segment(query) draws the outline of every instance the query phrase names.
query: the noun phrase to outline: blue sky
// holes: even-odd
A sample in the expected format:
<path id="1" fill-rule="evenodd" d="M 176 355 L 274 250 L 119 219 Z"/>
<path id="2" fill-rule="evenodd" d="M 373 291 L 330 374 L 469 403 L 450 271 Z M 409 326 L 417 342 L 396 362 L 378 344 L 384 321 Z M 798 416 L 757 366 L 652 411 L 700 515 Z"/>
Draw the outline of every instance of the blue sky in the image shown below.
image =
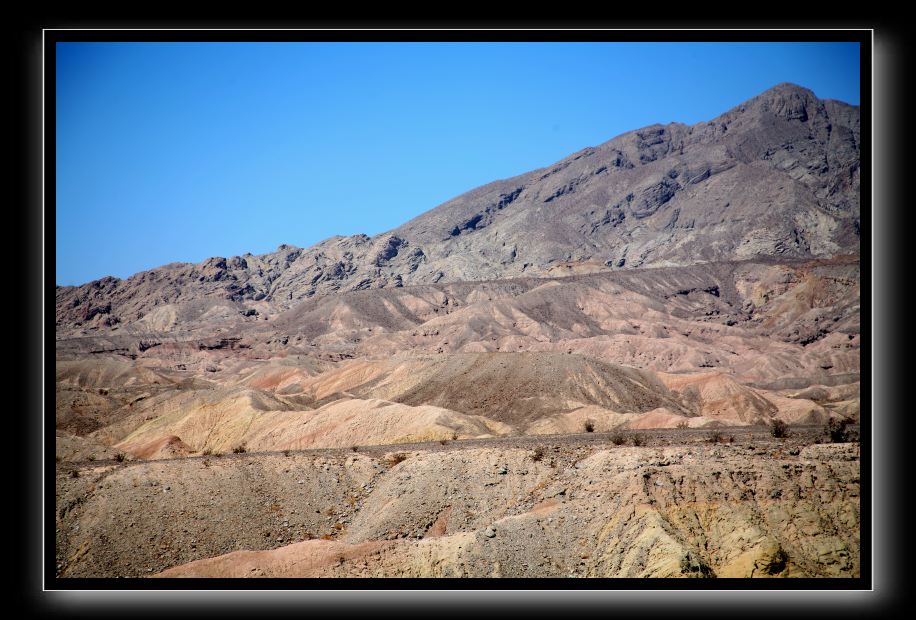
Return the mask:
<path id="1" fill-rule="evenodd" d="M 783 81 L 811 88 L 817 96 L 859 104 L 859 45 L 844 43 L 746 44 L 518 43 L 58 43 L 56 73 L 56 284 L 79 284 L 107 275 L 121 277 L 171 262 L 198 262 L 209 257 L 270 252 L 282 243 L 306 247 L 336 234 L 380 234 L 480 184 L 548 165 L 577 150 L 652 123 L 705 121 Z"/>

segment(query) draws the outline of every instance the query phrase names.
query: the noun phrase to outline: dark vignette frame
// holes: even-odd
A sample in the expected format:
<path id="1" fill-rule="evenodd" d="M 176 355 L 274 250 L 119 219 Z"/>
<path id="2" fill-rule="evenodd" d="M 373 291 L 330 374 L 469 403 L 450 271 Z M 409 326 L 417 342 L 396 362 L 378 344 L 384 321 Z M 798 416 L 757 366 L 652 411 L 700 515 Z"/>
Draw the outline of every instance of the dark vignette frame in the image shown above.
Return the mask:
<path id="1" fill-rule="evenodd" d="M 794 599 L 793 607 L 801 612 L 798 603 L 803 601 L 799 598 L 758 596 L 776 590 L 789 594 L 793 591 L 800 594 L 818 591 L 840 595 L 844 589 L 873 594 L 880 590 L 873 579 L 871 536 L 874 532 L 872 520 L 872 466 L 875 455 L 872 451 L 874 426 L 870 408 L 866 405 L 862 414 L 862 502 L 861 506 L 862 540 L 862 573 L 858 579 L 828 580 L 772 580 L 765 582 L 745 580 L 718 580 L 706 583 L 691 581 L 689 590 L 677 590 L 686 586 L 684 582 L 672 583 L 667 580 L 636 581 L 632 580 L 532 580 L 528 579 L 494 580 L 411 580 L 406 586 L 402 580 L 343 580 L 273 580 L 268 583 L 240 583 L 236 580 L 211 580 L 197 581 L 192 584 L 176 584 L 169 580 L 158 581 L 144 580 L 108 580 L 58 579 L 54 577 L 54 550 L 46 546 L 43 566 L 36 561 L 32 571 L 19 575 L 24 579 L 40 577 L 28 585 L 32 593 L 29 603 L 62 612 L 69 610 L 85 609 L 87 604 L 92 605 L 109 598 L 108 611 L 113 611 L 110 602 L 116 599 L 121 604 L 133 602 L 157 600 L 161 603 L 170 603 L 159 596 L 151 600 L 145 590 L 171 591 L 182 590 L 189 594 L 199 594 L 221 589 L 244 590 L 244 594 L 256 594 L 258 590 L 274 590 L 278 594 L 293 594 L 297 591 L 308 590 L 315 595 L 323 591 L 331 596 L 319 598 L 299 596 L 300 603 L 309 600 L 309 609 L 314 609 L 314 603 L 339 601 L 371 602 L 374 595 L 377 601 L 397 601 L 398 596 L 404 597 L 404 590 L 395 595 L 396 589 L 413 590 L 451 590 L 452 597 L 443 592 L 436 598 L 474 603 L 468 595 L 461 596 L 462 591 L 475 591 L 479 602 L 486 600 L 493 604 L 509 599 L 519 591 L 530 590 L 552 590 L 548 598 L 532 596 L 536 592 L 528 592 L 516 599 L 515 608 L 528 602 L 548 608 L 554 603 L 569 604 L 570 599 L 558 594 L 577 594 L 580 601 L 589 604 L 597 604 L 603 602 L 597 591 L 618 590 L 620 595 L 625 590 L 655 590 L 654 602 L 670 603 L 680 595 L 682 601 L 691 600 L 710 601 L 718 598 L 724 605 L 739 599 L 718 595 L 726 593 L 740 595 L 748 601 L 777 603 L 781 598 L 785 604 Z M 53 383 L 47 381 L 54 371 L 54 347 L 50 337 L 54 323 L 53 310 L 50 305 L 51 284 L 55 277 L 51 265 L 54 253 L 49 242 L 49 231 L 54 221 L 54 213 L 48 206 L 54 194 L 54 179 L 53 166 L 54 158 L 53 103 L 54 99 L 53 54 L 54 44 L 59 41 L 75 40 L 84 41 L 177 41 L 186 40 L 205 41 L 225 40 L 240 41 L 338 40 L 385 41 L 395 40 L 408 41 L 414 40 L 459 41 L 475 40 L 518 41 L 524 40 L 555 41 L 653 40 L 678 41 L 752 41 L 795 40 L 818 41 L 854 40 L 862 42 L 861 108 L 866 119 L 872 119 L 872 32 L 859 24 L 845 24 L 848 30 L 768 30 L 764 31 L 734 30 L 622 31 L 594 30 L 526 30 L 526 24 L 503 24 L 504 30 L 485 31 L 477 30 L 441 30 L 432 32 L 425 30 L 401 30 L 397 27 L 418 28 L 411 24 L 399 24 L 385 30 L 364 31 L 320 30 L 298 31 L 226 31 L 210 30 L 202 31 L 180 30 L 157 31 L 81 30 L 44 30 L 44 161 L 44 189 L 46 200 L 44 207 L 44 291 L 44 306 L 41 310 L 45 321 L 44 329 L 45 429 L 53 428 L 53 413 L 48 414 L 47 407 L 54 397 Z M 871 175 L 873 159 L 871 126 L 867 122 L 862 142 L 863 159 L 862 174 L 862 208 L 866 215 L 862 219 L 863 281 L 867 293 L 865 297 L 873 303 L 872 252 L 871 240 L 874 234 L 893 232 L 874 220 L 871 199 L 874 188 Z M 874 330 L 886 325 L 886 320 L 894 311 L 887 307 L 878 309 L 882 314 L 881 326 L 873 324 L 872 304 L 862 307 L 863 326 L 862 333 L 863 401 L 872 403 L 872 348 L 875 344 L 871 337 Z M 54 451 L 54 433 L 46 432 L 43 438 L 45 443 L 44 480 L 37 480 L 38 488 L 44 485 L 46 507 L 54 505 L 53 486 L 54 482 L 53 465 L 49 454 Z M 35 96 L 35 70 L 41 64 L 35 62 L 35 30 L 21 37 L 33 46 L 23 54 L 31 62 L 22 77 L 30 88 L 24 90 L 27 96 Z M 835 597 L 820 597 L 822 604 L 833 600 L 832 614 L 842 611 L 834 606 L 838 601 L 845 600 L 845 611 L 862 610 L 863 604 L 876 605 L 876 597 Z M 641 26 L 632 24 L 592 24 L 552 24 L 552 28 L 632 28 Z M 631 596 L 604 596 L 604 602 L 613 601 L 615 610 L 620 611 L 639 600 Z M 39 519 L 31 521 L 32 529 L 43 518 L 46 537 L 49 525 L 53 541 L 54 514 L 46 509 L 44 514 L 39 513 Z M 35 174 L 34 163 L 43 161 L 33 142 L 23 163 Z M 888 589 L 897 590 L 899 582 L 892 584 L 886 580 L 882 582 L 884 599 L 880 602 L 883 608 L 890 603 Z M 34 230 L 40 208 L 24 216 L 32 215 L 31 221 L 24 222 L 31 226 L 33 236 L 19 239 L 27 243 L 35 241 Z M 884 253 L 899 249 L 890 236 L 885 240 L 891 242 L 880 248 Z M 323 28 L 336 27 L 336 24 L 314 24 L 302 23 L 295 27 Z M 83 592 L 81 597 L 59 597 L 64 592 L 46 592 L 55 590 L 69 590 L 75 593 Z M 895 41 L 884 38 L 884 53 L 895 50 Z M 470 26 L 476 28 L 495 28 L 491 26 L 467 24 L 435 27 L 458 28 Z M 36 282 L 42 278 L 40 273 L 32 281 L 30 302 L 35 300 Z M 376 28 L 388 26 L 376 24 L 357 25 L 345 24 L 349 28 L 371 27 Z M 35 335 L 34 325 L 36 313 L 31 316 L 30 330 L 22 334 Z M 19 127 L 33 138 L 35 125 Z M 895 111 L 892 102 L 885 102 L 881 112 Z M 230 599 L 238 601 L 238 597 L 225 597 L 221 594 L 216 598 L 224 603 Z M 353 596 L 357 593 L 341 594 L 345 590 L 356 590 L 368 596 Z M 252 608 L 243 603 L 234 608 L 240 612 Z M 122 596 L 108 596 L 104 590 L 120 592 Z M 26 191 L 33 205 L 36 193 L 33 185 L 31 195 Z M 668 591 L 676 596 L 661 597 L 662 591 Z M 35 360 L 30 358 L 28 368 L 35 369 Z M 27 561 L 36 559 L 35 555 L 22 555 Z M 276 596 L 282 601 L 296 600 L 286 596 Z M 803 604 L 806 613 L 811 613 L 812 607 Z M 502 597 L 486 596 L 486 594 L 506 594 Z M 695 595 L 702 595 L 705 590 L 710 593 L 704 598 Z M 751 610 L 745 607 L 742 614 L 747 615 Z M 32 101 L 31 106 L 34 115 L 36 102 Z M 19 541 L 25 545 L 27 538 L 21 537 Z M 45 590 L 44 594 L 34 594 L 36 590 Z M 544 25 L 533 24 L 538 28 L 548 28 Z M 30 501 L 30 508 L 39 502 Z M 41 24 L 49 29 L 53 25 Z M 669 27 L 685 27 L 673 24 Z M 35 349 L 30 350 L 35 358 Z M 829 606 L 819 608 L 826 611 Z M 25 178 L 25 171 L 19 178 Z M 888 266 L 885 260 L 881 266 Z M 40 193 L 37 197 L 41 205 Z"/>

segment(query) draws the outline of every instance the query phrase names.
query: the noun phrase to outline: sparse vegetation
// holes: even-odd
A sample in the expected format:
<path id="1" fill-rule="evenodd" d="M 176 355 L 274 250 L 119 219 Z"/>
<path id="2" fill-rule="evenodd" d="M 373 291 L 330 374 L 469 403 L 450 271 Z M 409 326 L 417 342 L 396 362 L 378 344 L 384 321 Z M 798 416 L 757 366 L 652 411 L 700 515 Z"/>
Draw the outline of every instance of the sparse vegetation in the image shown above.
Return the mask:
<path id="1" fill-rule="evenodd" d="M 357 445 L 353 445 L 352 447 L 351 445 L 351 451 L 356 452 L 358 452 L 359 448 Z"/>
<path id="2" fill-rule="evenodd" d="M 849 440 L 849 433 L 847 429 L 849 421 L 845 419 L 833 418 L 829 418 L 824 428 L 824 432 L 832 443 L 843 443 Z"/>
<path id="3" fill-rule="evenodd" d="M 538 462 L 542 460 L 545 454 L 544 447 L 539 446 L 534 449 L 531 457 L 533 461 Z"/>
<path id="4" fill-rule="evenodd" d="M 770 424 L 770 431 L 773 437 L 780 438 L 785 438 L 789 436 L 788 425 L 783 421 L 779 419 L 773 419 Z"/>
<path id="5" fill-rule="evenodd" d="M 687 552 L 681 559 L 680 567 L 682 575 L 695 578 L 707 578 L 714 577 L 714 571 L 701 559 L 696 556 L 691 552 Z"/>
<path id="6" fill-rule="evenodd" d="M 209 448 L 205 448 L 202 452 L 202 455 L 207 456 L 211 455 L 212 453 L 212 449 L 208 447 Z"/>
<path id="7" fill-rule="evenodd" d="M 775 575 L 781 573 L 786 567 L 788 563 L 788 554 L 780 547 L 763 570 L 770 575 Z"/>
<path id="8" fill-rule="evenodd" d="M 595 426 L 595 425 L 594 421 L 590 419 L 586 419 L 584 422 L 584 428 L 585 432 L 590 433 L 594 432 Z"/>
<path id="9" fill-rule="evenodd" d="M 452 434 L 451 438 L 453 441 L 458 439 L 459 435 L 460 434 L 456 431 L 455 430 Z"/>
<path id="10" fill-rule="evenodd" d="M 289 449 L 285 449 L 282 453 L 283 453 L 284 457 L 289 457 L 290 455 L 290 451 Z"/>
<path id="11" fill-rule="evenodd" d="M 123 462 L 126 458 L 124 453 L 118 452 L 115 456 L 115 460 L 119 462 Z"/>
<path id="12" fill-rule="evenodd" d="M 248 451 L 244 444 L 236 446 L 232 449 L 233 453 L 238 454 L 244 453 Z"/>
<path id="13" fill-rule="evenodd" d="M 614 445 L 622 445 L 626 443 L 627 439 L 626 435 L 620 432 L 616 432 L 611 436 L 611 440 Z"/>
<path id="14" fill-rule="evenodd" d="M 689 428 L 689 425 L 687 421 L 685 421 L 687 420 L 679 422 L 676 426 L 676 428 L 681 429 L 685 429 Z"/>
<path id="15" fill-rule="evenodd" d="M 389 467 L 393 467 L 407 459 L 407 454 L 400 452 L 394 454 L 390 456 L 387 460 Z"/>
<path id="16" fill-rule="evenodd" d="M 78 478 L 79 476 L 79 471 L 75 469 L 74 469 L 72 470 L 71 471 L 71 478 Z"/>
<path id="17" fill-rule="evenodd" d="M 734 435 L 726 435 L 721 431 L 717 429 L 713 429 L 707 436 L 707 442 L 712 444 L 721 443 L 732 443 L 736 440 Z"/>
<path id="18" fill-rule="evenodd" d="M 208 458 L 209 459 L 204 459 L 203 463 L 204 467 L 210 467 L 211 463 L 210 459 Z"/>

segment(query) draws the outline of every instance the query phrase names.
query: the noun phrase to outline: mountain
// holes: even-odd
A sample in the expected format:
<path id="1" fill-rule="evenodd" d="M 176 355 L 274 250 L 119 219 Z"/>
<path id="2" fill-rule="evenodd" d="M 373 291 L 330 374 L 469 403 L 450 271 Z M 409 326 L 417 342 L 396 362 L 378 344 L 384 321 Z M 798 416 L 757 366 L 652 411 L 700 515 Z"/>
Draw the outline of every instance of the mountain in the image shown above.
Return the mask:
<path id="1" fill-rule="evenodd" d="M 378 237 L 334 237 L 305 250 L 285 245 L 272 253 L 166 265 L 125 279 L 108 278 L 56 290 L 56 441 L 55 572 L 62 577 L 189 576 L 361 576 L 852 577 L 859 576 L 860 470 L 856 423 L 860 417 L 861 307 L 859 243 L 859 109 L 784 83 L 704 124 L 651 126 L 573 154 L 552 166 L 474 189 Z"/>
<path id="2" fill-rule="evenodd" d="M 307 249 L 282 244 L 276 252 L 257 256 L 215 257 L 198 264 L 174 263 L 121 280 L 109 277 L 75 287 L 56 287 L 57 331 L 123 328 L 157 331 L 190 322 L 209 324 L 263 319 L 289 309 L 303 300 L 336 292 L 430 284 L 680 266 L 771 257 L 789 260 L 859 254 L 859 185 L 860 136 L 858 107 L 816 97 L 809 89 L 783 83 L 713 119 L 691 126 L 678 123 L 645 127 L 571 155 L 551 166 L 473 189 L 388 232 L 375 236 L 333 237 Z"/>

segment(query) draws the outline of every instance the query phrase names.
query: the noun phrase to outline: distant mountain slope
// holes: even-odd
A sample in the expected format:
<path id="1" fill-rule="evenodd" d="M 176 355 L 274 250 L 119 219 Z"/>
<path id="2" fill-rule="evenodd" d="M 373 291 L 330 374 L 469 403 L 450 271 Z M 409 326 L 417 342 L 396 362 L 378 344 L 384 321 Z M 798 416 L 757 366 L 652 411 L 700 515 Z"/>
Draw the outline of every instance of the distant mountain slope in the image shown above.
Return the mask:
<path id="1" fill-rule="evenodd" d="M 594 271 L 653 266 L 674 266 L 766 256 L 793 257 L 828 257 L 859 252 L 859 107 L 817 98 L 810 90 L 784 83 L 709 121 L 690 126 L 677 123 L 645 127 L 571 155 L 552 166 L 476 188 L 384 234 L 331 238 L 305 250 L 283 244 L 275 253 L 227 258 L 215 257 L 198 264 L 174 263 L 126 279 L 106 278 L 77 287 L 57 287 L 56 310 L 58 328 L 101 328 L 140 322 L 158 330 L 195 318 L 217 323 L 244 315 L 255 317 L 290 308 L 302 299 L 333 292 L 441 282 L 472 281 L 552 273 L 559 268 Z"/>
<path id="2" fill-rule="evenodd" d="M 104 355 L 132 359 L 157 370 L 162 381 L 186 383 L 190 372 L 206 383 L 242 382 L 254 388 L 278 387 L 284 395 L 298 394 L 309 377 L 324 373 L 334 361 L 356 358 L 387 358 L 401 353 L 418 354 L 548 351 L 571 352 L 611 363 L 666 372 L 709 372 L 713 367 L 727 372 L 742 382 L 791 388 L 851 381 L 860 370 L 860 268 L 857 257 L 809 260 L 760 259 L 683 267 L 651 268 L 559 277 L 502 279 L 497 281 L 448 283 L 345 292 L 308 299 L 266 321 L 240 316 L 235 324 L 188 319 L 168 329 L 151 329 L 142 321 L 119 329 L 100 330 L 73 337 L 58 336 L 57 360 L 79 360 L 80 376 L 94 377 Z M 252 369 L 274 357 L 271 368 Z M 70 384 L 74 369 L 61 376 Z"/>

